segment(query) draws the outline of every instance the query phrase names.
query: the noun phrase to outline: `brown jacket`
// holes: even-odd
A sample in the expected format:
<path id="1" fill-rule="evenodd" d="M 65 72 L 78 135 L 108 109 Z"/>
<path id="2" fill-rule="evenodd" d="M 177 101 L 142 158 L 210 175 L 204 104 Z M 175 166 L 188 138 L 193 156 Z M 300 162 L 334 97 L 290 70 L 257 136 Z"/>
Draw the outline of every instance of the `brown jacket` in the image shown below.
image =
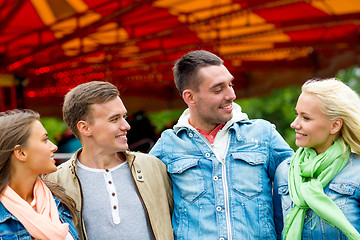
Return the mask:
<path id="1" fill-rule="evenodd" d="M 123 153 L 129 163 L 130 169 L 140 200 L 144 207 L 152 234 L 155 240 L 170 240 L 174 239 L 173 234 L 173 230 L 171 224 L 171 214 L 173 207 L 172 191 L 170 179 L 167 173 L 165 165 L 158 159 L 151 155 L 138 152 L 127 152 Z M 81 240 L 87 240 L 86 232 L 82 216 L 82 197 L 81 184 L 77 176 L 77 171 L 76 160 L 78 155 L 81 151 L 81 149 L 72 155 L 70 160 L 65 162 L 59 166 L 57 171 L 46 176 L 46 178 L 64 187 L 68 195 L 73 198 L 76 203 L 76 209 L 78 221 L 76 227 Z"/>

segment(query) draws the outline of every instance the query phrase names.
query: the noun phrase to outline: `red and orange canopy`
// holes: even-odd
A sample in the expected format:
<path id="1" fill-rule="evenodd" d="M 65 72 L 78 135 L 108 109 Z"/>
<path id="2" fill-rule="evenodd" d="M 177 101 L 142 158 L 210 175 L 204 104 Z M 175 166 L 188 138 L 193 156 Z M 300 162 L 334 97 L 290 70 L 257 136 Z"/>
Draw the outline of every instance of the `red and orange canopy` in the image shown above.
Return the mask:
<path id="1" fill-rule="evenodd" d="M 112 82 L 119 87 L 128 110 L 154 110 L 184 106 L 175 88 L 171 71 L 175 61 L 189 50 L 202 49 L 208 50 L 220 56 L 229 70 L 235 77 L 235 84 L 238 97 L 247 97 L 267 93 L 273 89 L 292 84 L 300 84 L 311 77 L 331 77 L 340 69 L 359 63 L 360 19 L 360 0 L 218 0 L 161 0 L 155 1 L 135 0 L 0 0 L 0 84 L 8 84 L 9 78 L 24 79 L 25 86 L 24 97 L 27 106 L 46 114 L 56 114 L 61 110 L 51 106 L 60 104 L 65 93 L 71 88 L 81 83 L 93 80 L 104 80 Z"/>

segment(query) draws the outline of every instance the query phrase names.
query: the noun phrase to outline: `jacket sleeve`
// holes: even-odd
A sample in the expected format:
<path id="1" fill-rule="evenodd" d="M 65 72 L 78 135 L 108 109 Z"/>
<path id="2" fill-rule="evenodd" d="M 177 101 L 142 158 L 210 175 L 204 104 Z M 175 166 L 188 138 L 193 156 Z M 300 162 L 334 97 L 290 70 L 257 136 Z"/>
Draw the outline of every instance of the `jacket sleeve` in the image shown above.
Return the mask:
<path id="1" fill-rule="evenodd" d="M 159 138 L 155 144 L 150 151 L 149 154 L 153 155 L 162 161 L 162 152 L 161 148 L 162 142 L 162 138 Z"/>
<path id="2" fill-rule="evenodd" d="M 270 141 L 270 155 L 269 172 L 269 176 L 273 183 L 273 195 L 274 217 L 275 228 L 277 235 L 277 239 L 281 239 L 281 235 L 283 227 L 283 220 L 281 203 L 281 199 L 276 186 L 277 185 L 275 177 L 275 173 L 278 166 L 285 160 L 293 156 L 294 152 L 285 141 L 277 131 L 273 124 L 271 128 Z"/>
<path id="3" fill-rule="evenodd" d="M 171 212 L 172 213 L 174 205 L 173 197 L 172 192 L 172 183 L 169 175 L 167 171 L 167 168 L 166 161 L 165 161 L 162 149 L 163 142 L 164 136 L 164 132 L 162 135 L 155 144 L 149 153 L 149 154 L 153 155 L 159 159 L 160 159 L 162 163 L 161 166 L 164 171 L 162 172 L 165 172 L 166 176 L 165 178 L 167 179 L 166 185 L 169 190 L 167 191 L 168 193 L 168 199 Z"/>

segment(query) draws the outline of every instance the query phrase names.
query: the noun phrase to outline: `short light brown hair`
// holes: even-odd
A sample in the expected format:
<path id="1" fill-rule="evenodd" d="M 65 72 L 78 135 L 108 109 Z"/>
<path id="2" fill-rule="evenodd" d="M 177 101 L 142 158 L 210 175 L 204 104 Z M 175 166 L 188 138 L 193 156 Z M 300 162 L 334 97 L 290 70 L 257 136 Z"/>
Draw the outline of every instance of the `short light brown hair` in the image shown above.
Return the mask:
<path id="1" fill-rule="evenodd" d="M 63 113 L 63 119 L 66 124 L 75 136 L 80 140 L 80 134 L 77 128 L 77 123 L 82 120 L 91 123 L 92 119 L 91 112 L 91 106 L 94 104 L 98 104 L 107 102 L 119 96 L 119 92 L 116 86 L 108 82 L 98 81 L 94 81 L 82 84 L 77 86 L 68 92 L 65 96 L 63 107 L 62 109 Z"/>

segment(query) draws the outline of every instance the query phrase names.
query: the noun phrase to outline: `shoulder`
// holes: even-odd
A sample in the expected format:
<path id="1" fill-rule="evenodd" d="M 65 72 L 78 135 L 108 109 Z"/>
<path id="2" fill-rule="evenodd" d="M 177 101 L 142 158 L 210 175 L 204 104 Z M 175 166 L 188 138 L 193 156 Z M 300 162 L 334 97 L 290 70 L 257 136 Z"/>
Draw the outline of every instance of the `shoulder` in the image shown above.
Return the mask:
<path id="1" fill-rule="evenodd" d="M 357 187 L 360 187 L 360 173 L 359 175 L 360 169 L 360 156 L 354 153 L 352 153 L 349 160 L 347 164 L 336 176 L 333 180 L 334 181 L 347 181 L 357 185 Z"/>
<path id="2" fill-rule="evenodd" d="M 129 157 L 130 156 L 133 156 L 135 161 L 146 162 L 156 162 L 160 160 L 156 157 L 152 155 L 147 153 L 137 152 L 128 152 Z"/>
<path id="3" fill-rule="evenodd" d="M 141 172 L 143 174 L 147 174 L 147 176 L 152 177 L 161 177 L 159 176 L 165 177 L 167 176 L 167 172 L 165 164 L 156 157 L 150 154 L 143 153 L 139 152 L 128 152 L 127 154 L 127 158 L 129 165 L 130 168 L 133 173 L 133 174 L 137 175 Z"/>
<path id="4" fill-rule="evenodd" d="M 262 133 L 270 133 L 274 128 L 275 130 L 275 125 L 266 120 L 262 119 L 253 119 L 251 120 L 245 120 L 239 121 L 234 123 L 233 127 L 234 127 L 236 131 L 256 132 Z"/>
<path id="5" fill-rule="evenodd" d="M 127 153 L 129 164 L 133 163 L 140 166 L 148 166 L 153 167 L 157 165 L 163 165 L 163 164 L 158 158 L 153 155 L 145 153 L 139 152 L 129 152 Z"/>
<path id="6" fill-rule="evenodd" d="M 161 136 L 157 141 L 151 150 L 150 153 L 160 158 L 161 159 L 171 151 L 173 150 L 176 145 L 176 148 L 180 148 L 183 146 L 190 144 L 192 137 L 196 135 L 192 131 L 186 128 L 181 128 L 176 131 L 169 129 L 162 132 Z"/>
<path id="7" fill-rule="evenodd" d="M 275 130 L 275 125 L 266 120 L 260 119 L 254 119 L 252 120 L 247 120 L 241 121 L 234 123 L 232 127 L 228 130 L 235 130 L 231 132 L 237 136 L 239 140 L 250 141 L 254 141 L 270 146 L 276 142 L 272 141 L 280 141 L 279 133 Z"/>
<path id="8" fill-rule="evenodd" d="M 162 133 L 158 141 L 160 142 L 167 143 L 169 141 L 179 138 L 179 135 L 184 132 L 188 132 L 188 128 L 182 127 L 184 128 L 180 128 L 176 131 L 172 129 L 168 129 L 162 132 Z"/>
<path id="9" fill-rule="evenodd" d="M 1 202 L 0 203 L 0 224 L 4 222 L 10 218 L 14 218 L 12 214 L 7 210 Z"/>
<path id="10" fill-rule="evenodd" d="M 28 233 L 26 231 L 23 226 L 16 217 L 7 210 L 1 202 L 0 203 L 0 239 L 18 239 L 16 234 L 22 234 L 27 237 L 28 237 Z M 11 236 L 11 238 L 7 237 Z"/>
<path id="11" fill-rule="evenodd" d="M 251 126 L 257 126 L 257 125 L 270 127 L 274 125 L 268 121 L 264 119 L 252 119 L 250 120 L 241 120 L 235 123 L 246 126 L 248 125 Z"/>

